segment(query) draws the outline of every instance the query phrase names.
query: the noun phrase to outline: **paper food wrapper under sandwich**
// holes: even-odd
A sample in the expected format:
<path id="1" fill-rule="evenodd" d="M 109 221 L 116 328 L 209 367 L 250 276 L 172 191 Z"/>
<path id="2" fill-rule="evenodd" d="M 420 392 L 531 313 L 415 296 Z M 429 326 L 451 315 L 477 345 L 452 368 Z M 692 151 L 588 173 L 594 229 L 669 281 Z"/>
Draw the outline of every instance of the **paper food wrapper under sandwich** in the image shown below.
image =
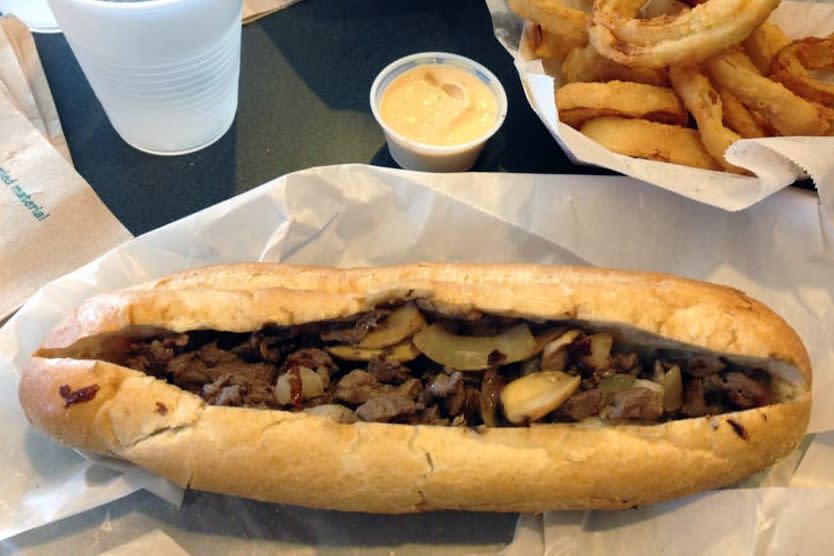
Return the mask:
<path id="1" fill-rule="evenodd" d="M 656 161 L 633 158 L 610 151 L 559 120 L 554 94 L 561 82 L 546 73 L 541 60 L 525 60 L 519 49 L 524 21 L 509 11 L 505 0 L 487 0 L 494 24 L 496 36 L 513 57 L 526 95 L 530 105 L 567 155 L 575 162 L 595 165 L 613 170 L 706 204 L 732 211 L 742 210 L 807 176 L 815 183 L 828 217 L 834 217 L 834 137 L 779 137 L 740 140 L 727 151 L 727 158 L 732 164 L 751 170 L 755 177 L 699 169 Z M 834 32 L 834 4 L 787 1 L 783 1 L 769 19 L 778 24 L 789 37 L 824 36 Z M 591 2 L 576 2 L 577 7 L 590 10 Z"/>
<path id="2" fill-rule="evenodd" d="M 627 512 L 563 512 L 521 519 L 515 553 L 581 554 L 615 548 L 626 553 L 698 553 L 706 545 L 690 542 L 697 522 L 713 553 L 759 553 L 753 548 L 797 538 L 800 524 L 816 535 L 827 534 L 834 515 L 834 435 L 834 386 L 834 224 L 820 214 L 815 194 L 788 188 L 738 215 L 709 207 L 626 177 L 557 176 L 470 173 L 441 175 L 350 165 L 312 169 L 292 174 L 124 244 L 94 262 L 42 288 L 0 332 L 0 440 L 5 448 L 0 458 L 0 538 L 109 502 L 147 485 L 157 490 L 165 486 L 126 464 L 120 472 L 90 485 L 91 463 L 28 426 L 16 400 L 18 371 L 45 334 L 89 295 L 121 288 L 194 266 L 256 260 L 341 266 L 374 265 L 420 261 L 563 263 L 668 272 L 736 287 L 769 305 L 795 328 L 808 348 L 814 369 L 814 403 L 810 433 L 802 448 L 773 469 L 735 488 Z M 324 528 L 347 517 L 329 512 L 309 526 Z M 130 529 L 125 542 L 149 532 Z M 328 538 L 323 528 L 317 538 Z"/>

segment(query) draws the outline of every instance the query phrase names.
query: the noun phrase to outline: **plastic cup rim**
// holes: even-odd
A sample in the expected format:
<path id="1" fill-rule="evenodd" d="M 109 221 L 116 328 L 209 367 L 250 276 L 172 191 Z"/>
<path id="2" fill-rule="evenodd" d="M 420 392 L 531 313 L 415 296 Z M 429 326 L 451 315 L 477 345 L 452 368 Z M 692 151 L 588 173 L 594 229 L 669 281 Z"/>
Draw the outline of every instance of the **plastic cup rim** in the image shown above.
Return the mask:
<path id="1" fill-rule="evenodd" d="M 373 115 L 376 120 L 387 136 L 402 144 L 418 149 L 424 154 L 449 155 L 466 151 L 481 146 L 494 135 L 503 124 L 506 118 L 508 103 L 505 90 L 501 82 L 491 71 L 481 64 L 464 56 L 446 52 L 432 51 L 411 54 L 393 61 L 380 71 L 372 85 L 369 98 Z M 497 87 L 489 89 L 496 95 L 499 106 L 499 113 L 493 126 L 484 134 L 468 142 L 452 145 L 434 145 L 413 140 L 393 130 L 382 118 L 379 113 L 377 95 L 383 80 L 396 69 L 405 64 L 424 59 L 448 59 L 459 63 L 486 76 Z"/>
<path id="2" fill-rule="evenodd" d="M 118 2 L 110 0 L 67 0 L 72 3 L 90 6 L 95 6 L 100 8 L 116 10 L 131 10 L 155 7 L 181 3 L 188 0 L 140 0 L 129 2 Z"/>

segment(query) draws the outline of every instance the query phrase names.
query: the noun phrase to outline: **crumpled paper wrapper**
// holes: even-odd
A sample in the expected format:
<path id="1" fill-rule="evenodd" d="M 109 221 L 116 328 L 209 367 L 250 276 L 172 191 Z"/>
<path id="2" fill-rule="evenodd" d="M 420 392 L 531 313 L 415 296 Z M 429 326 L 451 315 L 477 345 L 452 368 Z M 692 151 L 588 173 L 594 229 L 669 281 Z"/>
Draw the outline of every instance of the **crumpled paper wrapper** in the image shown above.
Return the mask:
<path id="1" fill-rule="evenodd" d="M 530 105 L 567 155 L 576 163 L 592 164 L 613 170 L 706 204 L 732 211 L 743 210 L 791 184 L 796 180 L 808 176 L 814 181 L 827 214 L 834 219 L 834 137 L 779 137 L 737 141 L 726 154 L 730 162 L 753 172 L 757 177 L 736 175 L 629 157 L 612 152 L 559 121 L 554 95 L 561 81 L 547 74 L 540 60 L 526 61 L 519 51 L 523 21 L 509 11 L 505 0 L 486 0 L 493 19 L 496 36 L 513 58 Z M 824 36 L 834 32 L 834 4 L 783 1 L 770 17 L 791 37 Z M 580 1 L 578 7 L 590 10 L 590 3 Z"/>
<path id="2" fill-rule="evenodd" d="M 90 463 L 27 426 L 16 401 L 17 373 L 48 331 L 90 295 L 136 284 L 176 271 L 200 265 L 258 260 L 348 266 L 424 261 L 564 263 L 669 272 L 737 287 L 768 304 L 794 326 L 808 347 L 815 372 L 811 433 L 834 430 L 834 226 L 821 215 L 815 194 L 794 189 L 781 191 L 741 214 L 729 214 L 625 177 L 558 176 L 495 174 L 427 174 L 355 165 L 315 168 L 286 176 L 127 243 L 41 289 L 0 332 L 0 406 L 4 423 L 0 466 L 7 471 L 0 479 L 0 538 L 113 500 L 142 486 L 140 480 L 124 480 L 106 492 L 90 486 L 84 475 Z M 833 443 L 821 434 L 783 462 L 738 488 L 633 512 L 590 514 L 588 523 L 621 520 L 598 534 L 613 535 L 630 526 L 648 528 L 641 536 L 672 542 L 674 530 L 688 531 L 695 514 L 707 524 L 739 521 L 737 512 L 762 505 L 764 519 L 776 515 L 795 524 L 816 519 L 801 504 L 813 502 L 812 511 L 829 511 L 821 498 L 812 501 L 790 483 L 819 489 L 822 477 L 832 486 Z M 525 517 L 519 526 L 518 543 L 526 539 L 541 550 L 555 542 L 542 518 Z M 584 550 L 591 541 L 576 513 L 546 515 L 545 519 L 567 519 L 572 529 L 556 529 L 556 539 L 566 538 Z M 748 539 L 762 539 L 757 522 L 747 518 L 738 525 Z M 598 546 L 627 546 L 605 535 Z M 535 546 L 511 546 L 523 554 L 537 553 Z M 734 499 L 725 506 L 707 502 Z"/>
<path id="3" fill-rule="evenodd" d="M 172 539 L 160 530 L 155 530 L 120 546 L 102 553 L 98 556 L 145 556 L 152 551 L 168 556 L 187 556 L 190 554 L 180 546 Z"/>

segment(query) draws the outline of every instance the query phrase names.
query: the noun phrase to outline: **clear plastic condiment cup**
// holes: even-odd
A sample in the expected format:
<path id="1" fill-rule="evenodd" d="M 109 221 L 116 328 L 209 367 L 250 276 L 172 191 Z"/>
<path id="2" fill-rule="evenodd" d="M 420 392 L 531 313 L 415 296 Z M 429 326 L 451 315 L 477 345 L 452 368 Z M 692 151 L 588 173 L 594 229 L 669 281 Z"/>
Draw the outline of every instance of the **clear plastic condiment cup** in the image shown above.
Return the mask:
<path id="1" fill-rule="evenodd" d="M 463 56 L 441 52 L 424 52 L 410 55 L 396 60 L 383 69 L 376 78 L 370 90 L 370 102 L 373 115 L 384 131 L 389 151 L 394 160 L 404 169 L 420 171 L 439 172 L 461 172 L 470 169 L 474 164 L 488 139 L 494 135 L 504 122 L 507 111 L 507 100 L 505 90 L 495 75 L 482 65 Z M 412 140 L 393 130 L 381 117 L 379 107 L 382 96 L 387 86 L 399 75 L 418 66 L 431 65 L 448 65 L 468 71 L 485 84 L 495 96 L 498 107 L 498 114 L 495 122 L 483 135 L 473 140 L 462 144 L 443 146 L 428 144 Z"/>

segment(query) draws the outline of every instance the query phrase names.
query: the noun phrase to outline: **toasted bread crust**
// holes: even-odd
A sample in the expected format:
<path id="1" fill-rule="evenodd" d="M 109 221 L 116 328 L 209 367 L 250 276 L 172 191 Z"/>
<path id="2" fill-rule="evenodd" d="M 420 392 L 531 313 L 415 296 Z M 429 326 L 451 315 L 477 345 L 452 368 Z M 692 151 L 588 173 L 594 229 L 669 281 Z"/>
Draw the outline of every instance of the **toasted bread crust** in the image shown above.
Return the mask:
<path id="1" fill-rule="evenodd" d="M 186 272 L 123 292 L 90 299 L 51 336 L 23 372 L 19 398 L 28 417 L 37 426 L 69 445 L 120 457 L 159 473 L 180 485 L 277 502 L 343 510 L 396 513 L 448 508 L 505 511 L 538 511 L 571 508 L 623 508 L 655 502 L 737 482 L 787 454 L 802 438 L 810 413 L 810 363 L 800 340 L 789 326 L 765 306 L 732 289 L 661 275 L 580 268 L 519 265 L 421 265 L 345 270 L 262 264 L 206 268 Z M 720 353 L 779 362 L 797 368 L 797 395 L 789 402 L 708 418 L 679 420 L 657 425 L 552 424 L 483 430 L 370 423 L 338 424 L 313 415 L 268 410 L 206 406 L 201 398 L 142 373 L 101 361 L 80 358 L 124 329 L 185 331 L 200 328 L 251 331 L 268 322 L 287 324 L 348 317 L 385 299 L 417 297 L 441 312 L 461 314 L 474 310 L 539 319 L 572 319 L 619 324 Z M 91 400 L 67 406 L 60 387 L 73 391 L 93 385 L 99 388 Z"/>

